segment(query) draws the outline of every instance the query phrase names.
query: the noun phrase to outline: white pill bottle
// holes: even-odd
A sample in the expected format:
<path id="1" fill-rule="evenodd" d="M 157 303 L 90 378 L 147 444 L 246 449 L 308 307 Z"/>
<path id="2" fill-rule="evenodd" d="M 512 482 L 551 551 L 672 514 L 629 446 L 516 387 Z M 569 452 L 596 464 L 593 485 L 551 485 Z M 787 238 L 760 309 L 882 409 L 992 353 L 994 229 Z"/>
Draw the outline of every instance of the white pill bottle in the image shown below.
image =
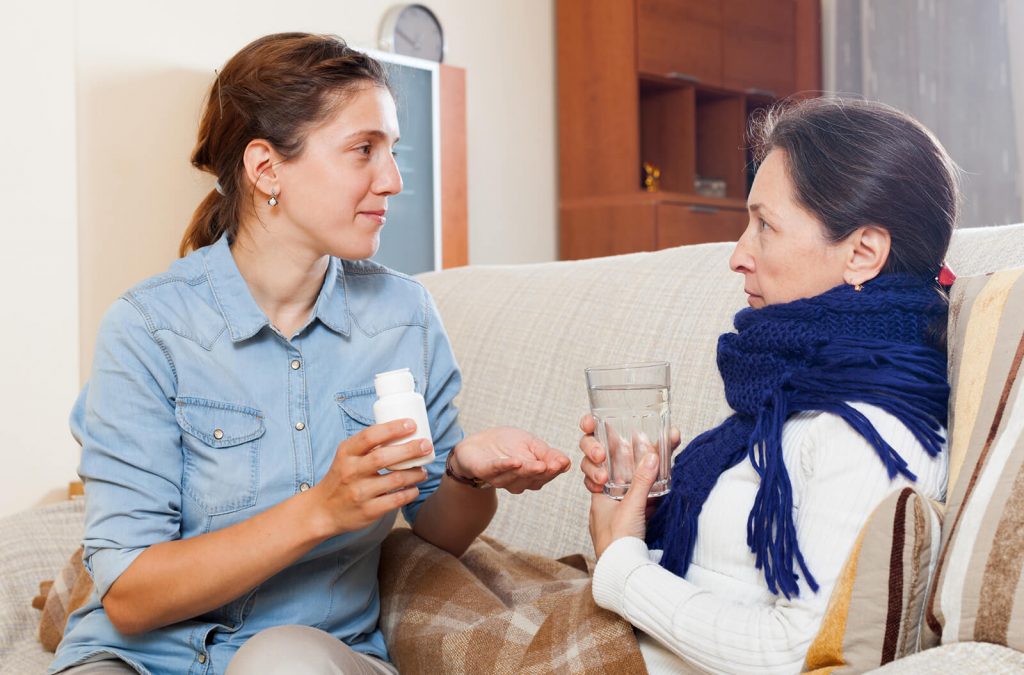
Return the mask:
<path id="1" fill-rule="evenodd" d="M 389 445 L 400 445 L 416 439 L 432 440 L 424 398 L 415 391 L 415 384 L 411 371 L 407 368 L 376 374 L 374 384 L 378 399 L 373 406 L 375 420 L 379 424 L 399 419 L 409 418 L 415 422 L 416 428 L 413 433 Z M 434 461 L 435 455 L 433 448 L 429 454 L 387 467 L 390 470 L 406 469 L 425 465 Z"/>

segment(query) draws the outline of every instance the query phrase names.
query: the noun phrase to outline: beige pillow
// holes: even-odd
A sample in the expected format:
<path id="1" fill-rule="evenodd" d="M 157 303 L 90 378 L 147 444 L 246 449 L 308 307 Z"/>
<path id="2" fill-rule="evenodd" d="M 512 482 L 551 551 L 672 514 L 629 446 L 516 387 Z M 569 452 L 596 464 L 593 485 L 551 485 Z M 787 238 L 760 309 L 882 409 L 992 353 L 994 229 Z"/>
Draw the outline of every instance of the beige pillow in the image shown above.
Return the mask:
<path id="1" fill-rule="evenodd" d="M 862 529 L 832 593 L 823 623 L 806 656 L 805 670 L 817 673 L 861 673 L 917 651 L 921 612 L 926 596 L 930 571 L 937 557 L 941 524 L 940 508 L 910 487 L 891 494 L 876 508 Z"/>
<path id="2" fill-rule="evenodd" d="M 966 641 L 984 641 L 1024 650 L 1024 498 L 1024 377 L 1020 371 L 1024 354 L 1024 267 L 983 276 L 958 279 L 952 290 L 950 312 L 950 379 L 953 390 L 950 421 L 950 486 L 941 551 L 924 615 L 923 647 Z"/>

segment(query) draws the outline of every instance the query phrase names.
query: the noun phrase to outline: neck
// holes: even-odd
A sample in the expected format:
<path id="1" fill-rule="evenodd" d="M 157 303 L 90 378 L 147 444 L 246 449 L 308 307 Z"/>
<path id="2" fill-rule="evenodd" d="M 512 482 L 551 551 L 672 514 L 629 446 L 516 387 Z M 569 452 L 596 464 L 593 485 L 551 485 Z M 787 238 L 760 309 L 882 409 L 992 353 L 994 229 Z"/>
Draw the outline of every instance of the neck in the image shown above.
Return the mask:
<path id="1" fill-rule="evenodd" d="M 308 320 L 322 286 L 329 261 L 329 255 L 318 255 L 274 235 L 273 230 L 247 224 L 241 227 L 231 248 L 236 264 L 254 299 L 274 327 L 286 337 L 291 338 Z"/>

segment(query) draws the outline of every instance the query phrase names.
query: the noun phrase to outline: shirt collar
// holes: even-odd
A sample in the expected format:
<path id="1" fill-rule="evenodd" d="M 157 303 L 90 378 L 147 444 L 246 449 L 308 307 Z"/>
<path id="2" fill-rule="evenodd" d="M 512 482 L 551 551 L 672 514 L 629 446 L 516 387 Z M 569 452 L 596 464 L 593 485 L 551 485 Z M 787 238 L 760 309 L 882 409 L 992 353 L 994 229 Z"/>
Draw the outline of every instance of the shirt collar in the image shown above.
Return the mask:
<path id="1" fill-rule="evenodd" d="M 230 249 L 228 238 L 225 234 L 209 248 L 204 258 L 204 264 L 211 288 L 233 342 L 243 341 L 257 334 L 269 321 L 262 309 L 258 306 L 238 268 Z M 331 329 L 343 335 L 348 335 L 351 323 L 345 290 L 343 266 L 337 258 L 331 257 L 323 285 L 318 296 L 312 315 Z"/>

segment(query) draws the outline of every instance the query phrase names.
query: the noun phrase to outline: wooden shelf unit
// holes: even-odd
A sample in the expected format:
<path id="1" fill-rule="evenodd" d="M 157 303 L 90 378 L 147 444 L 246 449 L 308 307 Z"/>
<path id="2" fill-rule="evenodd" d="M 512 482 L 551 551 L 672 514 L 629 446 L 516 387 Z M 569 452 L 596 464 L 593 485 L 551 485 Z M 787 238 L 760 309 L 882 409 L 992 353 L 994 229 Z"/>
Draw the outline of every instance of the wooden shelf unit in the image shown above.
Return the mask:
<path id="1" fill-rule="evenodd" d="M 575 259 L 738 238 L 746 224 L 745 198 L 752 178 L 744 134 L 750 117 L 778 98 L 820 89 L 820 11 L 815 0 L 557 0 L 558 116 L 559 132 L 560 258 Z M 693 184 L 698 177 L 724 180 L 725 198 L 698 195 Z M 642 162 L 655 164 L 661 172 L 659 192 L 646 192 L 642 187 Z"/>

